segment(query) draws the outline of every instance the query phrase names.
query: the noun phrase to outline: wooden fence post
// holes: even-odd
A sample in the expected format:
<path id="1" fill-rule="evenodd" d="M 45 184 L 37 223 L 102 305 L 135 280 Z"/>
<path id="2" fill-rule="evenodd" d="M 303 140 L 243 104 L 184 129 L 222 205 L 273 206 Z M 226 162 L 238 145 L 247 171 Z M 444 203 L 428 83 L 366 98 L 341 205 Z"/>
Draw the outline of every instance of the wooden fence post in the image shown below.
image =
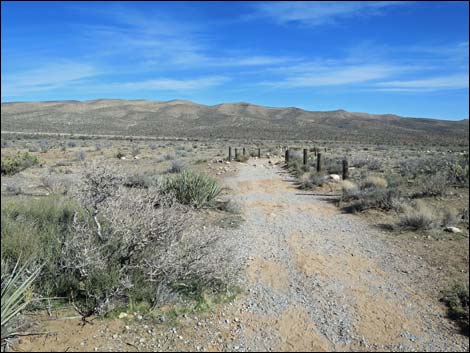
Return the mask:
<path id="1" fill-rule="evenodd" d="M 235 148 L 235 160 L 237 160 L 238 156 L 238 150 L 239 149 Z"/>
<path id="2" fill-rule="evenodd" d="M 244 146 L 242 152 L 243 150 L 243 156 L 245 156 L 246 150 L 245 152 L 245 148 Z"/>
<path id="3" fill-rule="evenodd" d="M 307 149 L 303 149 L 303 165 L 307 165 L 307 161 L 308 157 L 307 153 Z"/>
<path id="4" fill-rule="evenodd" d="M 285 162 L 287 166 L 289 162 L 289 151 L 287 148 L 285 151 Z"/>
<path id="5" fill-rule="evenodd" d="M 346 158 L 345 157 L 342 161 L 342 176 L 343 180 L 345 180 L 349 178 L 349 173 L 348 162 Z"/>
<path id="6" fill-rule="evenodd" d="M 228 160 L 231 161 L 232 159 L 232 151 L 231 147 L 229 147 Z"/>
<path id="7" fill-rule="evenodd" d="M 321 170 L 321 154 L 319 151 L 317 154 L 317 167 L 316 165 L 317 172 L 320 172 Z"/>
<path id="8" fill-rule="evenodd" d="M 258 148 L 258 158 L 261 158 L 261 150 L 262 149 Z"/>

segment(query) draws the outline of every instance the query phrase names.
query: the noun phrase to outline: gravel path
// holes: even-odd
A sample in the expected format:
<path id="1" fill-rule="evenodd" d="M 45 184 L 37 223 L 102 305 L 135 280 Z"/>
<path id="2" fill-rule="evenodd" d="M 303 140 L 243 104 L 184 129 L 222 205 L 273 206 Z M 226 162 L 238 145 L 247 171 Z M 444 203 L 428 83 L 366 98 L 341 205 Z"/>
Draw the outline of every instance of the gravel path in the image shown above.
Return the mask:
<path id="1" fill-rule="evenodd" d="M 243 207 L 246 221 L 238 232 L 244 244 L 241 251 L 247 251 L 248 263 L 245 274 L 246 294 L 233 303 L 239 323 L 235 339 L 229 349 L 237 349 L 241 351 L 280 350 L 314 351 L 329 350 L 454 351 L 468 351 L 468 339 L 455 333 L 453 326 L 444 318 L 445 314 L 441 305 L 411 284 L 409 277 L 415 272 L 426 271 L 418 259 L 404 258 L 383 241 L 384 234 L 353 215 L 342 213 L 322 196 L 317 196 L 297 190 L 280 167 L 258 160 L 243 166 L 237 176 L 226 180 L 227 185 L 234 190 L 233 194 Z"/>

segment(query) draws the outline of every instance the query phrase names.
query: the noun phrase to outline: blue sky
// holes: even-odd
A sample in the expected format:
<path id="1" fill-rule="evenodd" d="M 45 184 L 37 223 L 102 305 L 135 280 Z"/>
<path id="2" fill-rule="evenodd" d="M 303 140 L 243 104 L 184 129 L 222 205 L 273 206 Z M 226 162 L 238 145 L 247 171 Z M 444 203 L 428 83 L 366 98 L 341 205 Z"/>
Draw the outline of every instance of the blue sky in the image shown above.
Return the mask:
<path id="1" fill-rule="evenodd" d="M 344 110 L 374 113 L 392 113 L 405 116 L 456 119 L 468 118 L 469 112 L 469 2 L 383 2 L 89 2 L 1 2 L 1 70 L 2 102 L 13 101 L 113 98 L 167 100 L 186 99 L 209 105 L 242 101 L 277 107 L 294 106 L 309 110 Z"/>

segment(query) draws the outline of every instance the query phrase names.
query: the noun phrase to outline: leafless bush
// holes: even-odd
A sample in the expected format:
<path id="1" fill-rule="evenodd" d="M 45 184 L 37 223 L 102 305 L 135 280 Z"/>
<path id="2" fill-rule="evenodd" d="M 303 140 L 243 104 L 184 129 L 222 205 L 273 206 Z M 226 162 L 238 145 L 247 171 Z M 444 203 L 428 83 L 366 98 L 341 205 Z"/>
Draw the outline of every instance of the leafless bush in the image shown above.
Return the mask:
<path id="1" fill-rule="evenodd" d="M 40 178 L 40 183 L 41 181 L 40 187 L 44 189 L 49 193 L 54 194 L 67 194 L 69 190 L 69 183 L 64 179 L 54 175 L 45 175 Z"/>
<path id="2" fill-rule="evenodd" d="M 197 285 L 210 286 L 224 283 L 235 269 L 231 265 L 230 251 L 215 232 L 201 231 L 191 209 L 177 202 L 172 193 L 162 193 L 158 188 L 152 187 L 145 189 L 131 189 L 120 186 L 122 178 L 113 171 L 95 166 L 85 176 L 79 199 L 90 212 L 94 222 L 88 222 L 76 215 L 73 236 L 65 240 L 61 256 L 63 270 L 74 274 L 79 282 L 84 284 L 80 294 L 87 298 L 85 306 L 79 312 L 103 313 L 113 308 L 116 301 L 125 300 L 137 291 L 150 293 L 151 298 L 146 298 L 154 304 L 161 304 L 163 294 L 189 286 Z M 188 229 L 190 223 L 192 228 Z"/>

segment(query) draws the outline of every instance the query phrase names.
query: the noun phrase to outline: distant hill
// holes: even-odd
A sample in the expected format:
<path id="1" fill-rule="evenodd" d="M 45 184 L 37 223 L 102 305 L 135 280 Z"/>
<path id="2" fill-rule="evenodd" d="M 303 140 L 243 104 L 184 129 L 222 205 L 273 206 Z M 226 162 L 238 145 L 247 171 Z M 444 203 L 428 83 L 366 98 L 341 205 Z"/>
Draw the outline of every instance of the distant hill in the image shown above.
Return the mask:
<path id="1" fill-rule="evenodd" d="M 15 102 L 1 104 L 1 131 L 125 135 L 144 136 L 206 138 L 243 138 L 284 140 L 293 139 L 322 139 L 359 141 L 374 143 L 390 143 L 427 142 L 468 144 L 469 132 L 469 120 L 452 121 L 418 118 L 406 118 L 391 114 L 377 115 L 362 113 L 354 113 L 341 110 L 319 112 L 303 110 L 295 107 L 281 108 L 274 108 L 244 103 L 225 103 L 212 106 L 208 106 L 182 100 L 174 100 L 164 102 L 145 100 L 100 99 L 88 101 Z"/>

